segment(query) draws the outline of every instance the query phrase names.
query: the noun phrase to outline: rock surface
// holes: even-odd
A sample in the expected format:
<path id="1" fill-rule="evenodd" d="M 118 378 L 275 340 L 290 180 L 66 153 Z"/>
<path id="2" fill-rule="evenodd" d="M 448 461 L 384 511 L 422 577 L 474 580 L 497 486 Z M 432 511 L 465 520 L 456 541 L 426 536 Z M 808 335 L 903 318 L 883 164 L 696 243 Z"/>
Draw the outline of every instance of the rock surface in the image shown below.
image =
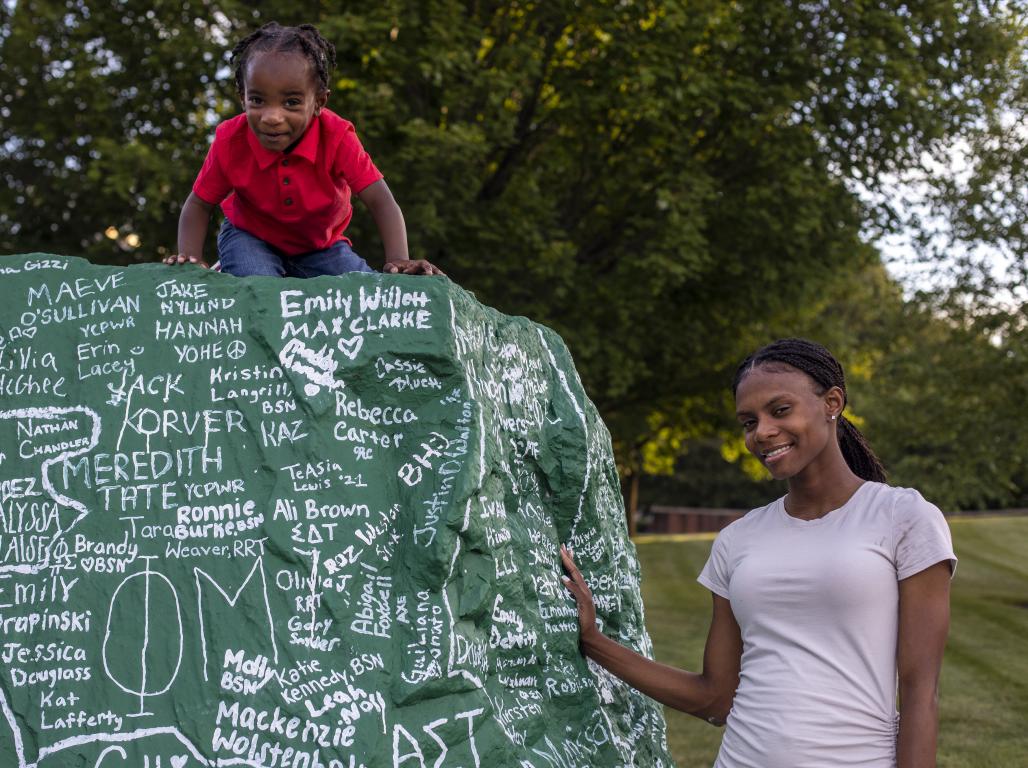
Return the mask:
<path id="1" fill-rule="evenodd" d="M 594 590 L 604 632 L 647 654 L 637 559 L 627 535 L 608 433 L 585 395 L 563 342 L 547 328 L 494 312 L 445 279 L 364 274 L 311 280 L 240 279 L 187 267 L 102 268 L 81 260 L 35 254 L 0 258 L 4 300 L 0 308 L 0 760 L 3 766 L 246 766 L 276 768 L 669 766 L 661 708 L 583 659 L 578 649 L 575 604 L 560 582 L 559 543 L 569 543 Z"/>

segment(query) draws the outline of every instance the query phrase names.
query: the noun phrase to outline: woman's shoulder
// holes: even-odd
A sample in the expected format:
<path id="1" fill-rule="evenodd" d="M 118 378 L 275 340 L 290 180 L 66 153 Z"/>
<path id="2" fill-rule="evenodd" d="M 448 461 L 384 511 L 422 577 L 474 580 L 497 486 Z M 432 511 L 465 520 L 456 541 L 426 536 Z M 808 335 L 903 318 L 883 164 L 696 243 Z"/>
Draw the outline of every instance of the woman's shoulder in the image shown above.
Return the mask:
<path id="1" fill-rule="evenodd" d="M 901 486 L 895 486 L 868 480 L 867 485 L 871 486 L 867 495 L 868 503 L 872 504 L 877 507 L 886 507 L 894 517 L 903 517 L 942 514 L 938 507 L 926 499 L 917 489 Z"/>
<path id="2" fill-rule="evenodd" d="M 953 550 L 952 538 L 947 520 L 939 507 L 924 498 L 918 490 L 906 487 L 881 485 L 879 493 L 883 501 L 882 507 L 888 510 L 897 574 L 897 578 L 901 581 L 942 560 L 949 560 L 951 573 L 955 572 L 957 560 Z"/>

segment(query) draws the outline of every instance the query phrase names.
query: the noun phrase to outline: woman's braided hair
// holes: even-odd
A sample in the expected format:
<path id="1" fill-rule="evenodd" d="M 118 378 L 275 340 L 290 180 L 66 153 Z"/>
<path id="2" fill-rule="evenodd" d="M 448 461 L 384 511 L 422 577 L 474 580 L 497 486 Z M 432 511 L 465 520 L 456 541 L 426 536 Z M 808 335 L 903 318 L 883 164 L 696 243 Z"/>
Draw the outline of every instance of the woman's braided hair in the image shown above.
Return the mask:
<path id="1" fill-rule="evenodd" d="M 797 338 L 788 338 L 773 342 L 750 355 L 738 368 L 733 383 L 734 396 L 743 378 L 752 370 L 759 367 L 774 370 L 778 367 L 789 367 L 804 373 L 814 380 L 820 389 L 819 396 L 833 387 L 839 387 L 846 399 L 846 390 L 844 373 L 841 365 L 824 346 L 809 340 Z M 862 479 L 884 483 L 887 477 L 884 467 L 858 429 L 840 413 L 839 420 L 839 442 L 842 453 L 850 469 Z"/>
<path id="2" fill-rule="evenodd" d="M 336 58 L 334 46 L 320 34 L 314 25 L 307 24 L 283 27 L 276 22 L 269 22 L 242 40 L 233 48 L 231 56 L 237 89 L 241 98 L 244 94 L 244 74 L 249 60 L 253 53 L 262 51 L 283 52 L 299 52 L 310 61 L 315 73 L 319 92 L 328 91 L 329 74 L 335 66 Z"/>

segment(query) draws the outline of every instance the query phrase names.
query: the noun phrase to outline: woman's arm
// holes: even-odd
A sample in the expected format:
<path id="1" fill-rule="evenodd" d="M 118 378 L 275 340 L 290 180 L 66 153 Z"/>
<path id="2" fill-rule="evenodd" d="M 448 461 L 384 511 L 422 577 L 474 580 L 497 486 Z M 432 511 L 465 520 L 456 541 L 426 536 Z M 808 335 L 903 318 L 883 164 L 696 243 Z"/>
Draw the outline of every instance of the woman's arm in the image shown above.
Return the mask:
<path id="1" fill-rule="evenodd" d="M 385 264 L 383 271 L 392 273 L 421 274 L 443 274 L 441 270 L 424 260 L 409 260 L 406 230 L 402 212 L 383 179 L 369 185 L 358 194 L 359 199 L 367 206 L 375 221 L 381 237 L 385 253 Z"/>
<path id="2" fill-rule="evenodd" d="M 702 674 L 692 673 L 653 661 L 604 636 L 595 625 L 595 609 L 590 590 L 567 550 L 562 546 L 561 557 L 570 577 L 563 582 L 574 595 L 578 604 L 582 648 L 585 655 L 648 696 L 671 707 L 694 715 L 716 725 L 722 725 L 727 718 L 738 683 L 742 646 L 741 633 L 728 600 L 714 594 L 712 620 L 705 647 Z"/>
<path id="3" fill-rule="evenodd" d="M 181 210 L 178 228 L 178 253 L 164 259 L 165 264 L 176 264 L 193 263 L 203 267 L 208 266 L 203 259 L 203 246 L 207 233 L 211 213 L 214 206 L 201 199 L 194 192 L 190 192 Z"/>
<path id="4" fill-rule="evenodd" d="M 936 746 L 938 726 L 938 682 L 949 623 L 949 593 L 951 573 L 948 561 L 943 561 L 899 582 L 899 635 L 897 647 L 897 663 L 899 679 L 900 721 L 898 745 L 898 768 L 934 768 L 936 764 Z"/>

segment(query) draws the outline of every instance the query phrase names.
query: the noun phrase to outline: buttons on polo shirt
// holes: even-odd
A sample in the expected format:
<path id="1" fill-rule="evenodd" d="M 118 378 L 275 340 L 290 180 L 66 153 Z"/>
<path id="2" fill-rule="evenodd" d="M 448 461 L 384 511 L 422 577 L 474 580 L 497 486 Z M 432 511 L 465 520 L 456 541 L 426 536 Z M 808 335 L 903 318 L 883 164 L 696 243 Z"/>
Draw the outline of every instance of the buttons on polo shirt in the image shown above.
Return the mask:
<path id="1" fill-rule="evenodd" d="M 288 166 L 289 164 L 289 160 L 288 158 L 284 158 L 282 161 L 282 165 L 284 166 Z"/>
<path id="2" fill-rule="evenodd" d="M 289 206 L 293 204 L 293 202 L 292 198 L 288 197 L 284 199 L 284 204 L 288 206 Z"/>
<path id="3" fill-rule="evenodd" d="M 285 185 L 289 185 L 290 183 L 290 179 L 289 177 L 285 177 L 282 179 L 282 183 Z"/>

